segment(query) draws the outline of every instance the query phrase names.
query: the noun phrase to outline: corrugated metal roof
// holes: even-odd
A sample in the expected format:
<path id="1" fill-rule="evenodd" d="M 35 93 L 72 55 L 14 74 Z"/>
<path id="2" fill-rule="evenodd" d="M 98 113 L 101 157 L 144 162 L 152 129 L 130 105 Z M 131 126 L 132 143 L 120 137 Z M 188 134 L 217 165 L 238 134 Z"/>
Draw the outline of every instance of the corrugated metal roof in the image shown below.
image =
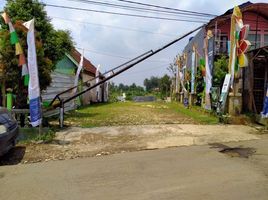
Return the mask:
<path id="1" fill-rule="evenodd" d="M 92 73 L 95 77 L 96 73 L 96 68 L 88 59 L 84 57 L 83 65 L 83 69 L 86 71 Z M 80 62 L 81 54 L 78 50 L 74 49 L 73 51 L 72 49 L 71 55 L 78 64 Z"/>
<path id="2" fill-rule="evenodd" d="M 247 2 L 240 5 L 239 6 L 240 9 L 242 13 L 245 12 L 250 12 L 255 13 L 264 18 L 268 20 L 268 4 L 266 3 L 255 3 Z M 217 21 L 219 23 L 224 23 L 225 21 L 230 19 L 233 11 L 233 7 L 232 9 L 230 9 L 223 14 L 211 20 L 210 21 L 207 26 L 208 27 L 213 27 L 215 22 Z"/>
<path id="3" fill-rule="evenodd" d="M 254 4 L 249 1 L 247 2 L 246 2 L 242 4 L 241 3 L 238 7 L 241 9 L 248 7 L 248 6 Z M 222 15 L 220 16 L 222 16 L 230 14 L 234 13 L 233 12 L 233 8 L 232 8 L 228 10 Z"/>

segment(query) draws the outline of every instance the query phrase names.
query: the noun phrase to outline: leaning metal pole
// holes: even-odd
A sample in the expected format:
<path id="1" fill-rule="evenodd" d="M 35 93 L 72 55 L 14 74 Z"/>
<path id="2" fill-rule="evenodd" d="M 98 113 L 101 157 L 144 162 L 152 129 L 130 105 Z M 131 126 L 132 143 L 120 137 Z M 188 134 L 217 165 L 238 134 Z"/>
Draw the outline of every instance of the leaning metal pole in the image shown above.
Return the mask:
<path id="1" fill-rule="evenodd" d="M 97 83 L 83 91 L 80 92 L 64 100 L 61 100 L 60 104 L 57 104 L 53 107 L 61 107 L 61 108 L 63 111 L 62 115 L 64 115 L 64 104 L 87 92 L 111 79 L 116 76 L 120 74 L 138 64 L 152 56 L 163 50 L 177 42 L 188 36 L 198 30 L 202 28 L 205 25 L 201 25 L 203 26 L 200 26 L 178 38 L 174 40 L 154 51 L 151 51 L 151 53 L 128 65 L 120 70 L 109 76 Z M 62 121 L 61 127 L 63 127 L 63 122 L 64 124 L 63 117 L 61 115 Z"/>
<path id="2" fill-rule="evenodd" d="M 76 86 L 74 86 L 57 94 L 50 103 L 49 106 L 52 106 L 56 99 L 59 99 L 57 100 L 61 101 L 60 95 L 61 97 L 61 95 L 71 91 L 75 88 L 77 88 L 79 86 L 84 85 L 89 82 L 95 80 L 101 76 L 103 76 L 126 65 L 146 55 L 152 52 L 152 50 L 148 51 L 128 61 L 120 65 L 109 70 L 104 73 L 84 82 L 83 83 Z"/>

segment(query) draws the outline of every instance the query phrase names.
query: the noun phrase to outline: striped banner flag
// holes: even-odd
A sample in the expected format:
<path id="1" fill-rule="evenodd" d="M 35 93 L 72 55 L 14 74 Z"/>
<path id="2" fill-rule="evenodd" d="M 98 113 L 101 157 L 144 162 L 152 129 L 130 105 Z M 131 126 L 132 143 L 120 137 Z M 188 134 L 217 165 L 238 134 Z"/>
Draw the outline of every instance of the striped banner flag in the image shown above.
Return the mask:
<path id="1" fill-rule="evenodd" d="M 9 27 L 10 35 L 10 41 L 12 45 L 15 45 L 15 52 L 16 56 L 19 56 L 19 59 L 18 66 L 22 67 L 21 72 L 21 74 L 24 78 L 24 85 L 27 86 L 29 82 L 29 75 L 28 68 L 26 62 L 25 56 L 22 48 L 19 42 L 19 39 L 14 27 L 10 19 L 10 18 L 6 12 L 2 13 L 2 15 L 5 22 Z"/>

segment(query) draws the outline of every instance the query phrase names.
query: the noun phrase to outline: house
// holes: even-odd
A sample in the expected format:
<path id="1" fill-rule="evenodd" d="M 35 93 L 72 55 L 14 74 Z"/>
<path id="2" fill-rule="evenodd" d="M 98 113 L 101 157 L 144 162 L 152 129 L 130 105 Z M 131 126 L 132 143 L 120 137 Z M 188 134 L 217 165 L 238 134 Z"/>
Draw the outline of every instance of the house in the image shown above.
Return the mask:
<path id="1" fill-rule="evenodd" d="M 239 5 L 242 15 L 244 24 L 248 24 L 250 28 L 249 33 L 247 38 L 251 43 L 248 55 L 250 66 L 242 69 L 242 73 L 233 94 L 229 94 L 228 112 L 232 114 L 238 114 L 243 111 L 252 110 L 252 102 L 256 100 L 257 103 L 255 111 L 259 112 L 262 105 L 266 89 L 266 82 L 267 78 L 262 78 L 262 83 L 256 80 L 261 80 L 258 73 L 263 72 L 263 76 L 267 71 L 267 53 L 266 56 L 266 62 L 262 58 L 260 62 L 259 56 L 265 57 L 264 53 L 268 44 L 268 3 L 256 3 L 246 2 L 246 3 Z M 191 98 L 196 99 L 196 90 L 195 86 L 196 82 L 195 77 L 198 67 L 200 67 L 200 61 L 205 58 L 204 54 L 205 50 L 205 43 L 208 33 L 210 33 L 207 46 L 208 56 L 211 56 L 209 66 L 213 77 L 213 63 L 223 55 L 228 57 L 230 49 L 230 37 L 231 17 L 234 9 L 230 9 L 223 14 L 213 19 L 191 39 L 184 49 L 183 54 L 180 59 L 181 61 L 179 66 L 191 72 Z M 254 95 L 251 91 L 251 103 L 246 103 L 249 99 L 249 91 L 253 90 L 255 90 Z M 253 82 L 251 86 L 248 85 L 250 75 Z M 191 104 L 193 104 L 195 100 L 191 100 Z M 258 83 L 261 85 L 257 88 Z M 263 69 L 259 69 L 261 65 Z M 261 91 L 259 87 L 262 87 Z M 256 91 L 260 90 L 259 93 Z M 252 94 L 255 98 L 254 100 Z"/>
<path id="2" fill-rule="evenodd" d="M 268 3 L 255 3 L 247 2 L 239 6 L 243 16 L 243 20 L 244 24 L 249 24 L 250 29 L 249 34 L 247 39 L 251 42 L 251 50 L 262 47 L 268 45 L 268 29 L 267 25 L 268 21 L 267 17 L 268 13 Z M 230 38 L 231 14 L 232 16 L 233 9 L 230 9 L 224 13 L 224 14 L 213 19 L 207 24 L 206 29 L 209 30 L 213 30 L 215 38 L 215 55 L 228 54 L 228 49 Z"/>
<path id="3" fill-rule="evenodd" d="M 80 91 L 84 90 L 90 86 L 94 85 L 97 80 L 101 81 L 105 78 L 99 71 L 99 74 L 97 73 L 97 69 L 88 59 L 84 58 L 83 63 L 83 69 L 81 75 L 80 73 L 80 78 L 81 82 L 88 82 L 87 84 L 82 87 L 84 88 L 80 88 Z M 103 102 L 107 102 L 108 100 L 108 95 L 107 91 L 108 83 L 105 83 L 95 88 L 87 92 L 82 95 L 82 104 L 85 105 L 92 103 Z M 80 61 L 81 55 L 77 50 L 73 50 L 71 53 L 71 58 L 73 58 L 75 63 L 79 63 Z M 99 78 L 100 79 L 95 79 L 96 75 L 99 75 Z"/>
<path id="4" fill-rule="evenodd" d="M 264 46 L 266 47 L 262 47 L 255 49 L 252 50 L 247 53 L 250 63 L 249 61 L 249 66 L 244 70 L 243 93 L 243 109 L 244 111 L 253 113 L 258 114 L 262 111 L 268 85 L 268 46 Z"/>
<path id="5" fill-rule="evenodd" d="M 79 65 L 81 54 L 75 49 L 69 54 L 66 53 L 64 57 L 58 62 L 55 69 L 51 75 L 52 80 L 50 86 L 46 90 L 42 92 L 42 100 L 44 104 L 49 104 L 56 95 L 74 86 L 76 71 Z M 75 100 L 70 102 L 65 105 L 65 111 L 71 110 L 75 108 L 80 105 L 87 105 L 93 102 L 101 102 L 109 98 L 104 98 L 103 94 L 107 94 L 103 91 L 107 88 L 106 83 L 100 86 L 99 93 L 100 98 L 97 101 L 97 92 L 95 88 L 85 93 L 79 97 Z M 84 57 L 82 71 L 81 71 L 78 84 L 89 81 L 86 85 L 82 86 L 82 85 L 78 87 L 77 92 L 81 91 L 96 83 L 96 73 L 97 69 L 89 60 Z M 61 95 L 61 98 L 65 98 L 69 97 L 73 95 L 73 91 L 69 91 Z M 104 77 L 102 74 L 100 78 L 101 81 Z"/>

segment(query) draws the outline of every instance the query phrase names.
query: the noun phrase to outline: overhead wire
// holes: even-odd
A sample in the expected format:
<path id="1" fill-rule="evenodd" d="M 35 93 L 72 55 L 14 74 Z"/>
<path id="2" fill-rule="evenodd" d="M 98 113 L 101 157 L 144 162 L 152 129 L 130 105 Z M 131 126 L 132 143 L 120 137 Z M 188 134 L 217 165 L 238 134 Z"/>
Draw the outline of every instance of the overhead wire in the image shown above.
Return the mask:
<path id="1" fill-rule="evenodd" d="M 132 72 L 126 72 L 125 74 L 133 75 L 134 74 L 138 74 L 144 72 L 151 71 L 159 68 L 168 67 L 168 66 L 170 63 L 165 64 L 167 65 L 163 65 L 155 67 L 150 68 L 146 68 L 146 70 L 140 70 Z"/>
<path id="2" fill-rule="evenodd" d="M 208 21 L 196 20 L 191 20 L 175 18 L 168 18 L 164 17 L 150 16 L 136 14 L 132 14 L 117 12 L 106 11 L 93 9 L 84 8 L 69 6 L 57 5 L 53 4 L 41 3 L 43 5 L 49 7 L 60 8 L 64 9 L 77 10 L 90 12 L 101 13 L 117 15 L 123 16 L 127 16 L 140 18 L 155 19 L 161 20 L 176 21 L 190 22 L 199 23 L 205 23 Z"/>
<path id="3" fill-rule="evenodd" d="M 56 19 L 66 21 L 72 21 L 77 22 L 82 24 L 98 26 L 108 28 L 119 29 L 127 31 L 140 32 L 150 34 L 155 34 L 164 36 L 169 37 L 174 37 L 177 35 L 173 34 L 159 33 L 145 30 L 135 29 L 127 28 L 119 26 L 108 25 L 104 24 L 93 23 L 85 21 L 81 21 L 72 19 L 65 18 L 53 16 L 49 16 L 53 19 Z"/>
<path id="4" fill-rule="evenodd" d="M 193 11 L 186 10 L 174 8 L 163 6 L 156 5 L 152 4 L 144 3 L 134 1 L 126 0 L 116 0 L 118 1 L 127 3 L 132 4 L 140 5 L 149 7 L 153 7 L 162 9 L 171 10 L 183 12 L 188 13 L 197 14 L 207 16 L 215 17 L 218 15 L 206 13 Z"/>
<path id="5" fill-rule="evenodd" d="M 66 1 L 79 2 L 87 4 L 104 6 L 107 7 L 119 8 L 120 9 L 128 10 L 141 12 L 152 13 L 156 13 L 164 15 L 179 16 L 183 15 L 184 17 L 196 19 L 198 17 L 200 20 L 200 17 L 207 18 L 211 18 L 211 16 L 209 16 L 198 14 L 187 13 L 176 11 L 171 11 L 155 9 L 139 7 L 135 6 L 129 6 L 117 4 L 112 3 L 108 2 L 99 1 L 85 0 L 64 0 Z"/>
<path id="6" fill-rule="evenodd" d="M 77 45 L 76 48 L 78 49 L 90 52 L 101 55 L 105 55 L 106 56 L 119 58 L 126 59 L 130 59 L 133 57 L 126 57 L 117 55 L 104 52 L 97 51 L 95 50 L 87 49 L 80 47 L 83 45 L 79 45 L 79 48 Z M 168 61 L 156 60 L 147 60 L 144 62 L 159 62 L 157 63 L 162 62 L 166 62 Z"/>

